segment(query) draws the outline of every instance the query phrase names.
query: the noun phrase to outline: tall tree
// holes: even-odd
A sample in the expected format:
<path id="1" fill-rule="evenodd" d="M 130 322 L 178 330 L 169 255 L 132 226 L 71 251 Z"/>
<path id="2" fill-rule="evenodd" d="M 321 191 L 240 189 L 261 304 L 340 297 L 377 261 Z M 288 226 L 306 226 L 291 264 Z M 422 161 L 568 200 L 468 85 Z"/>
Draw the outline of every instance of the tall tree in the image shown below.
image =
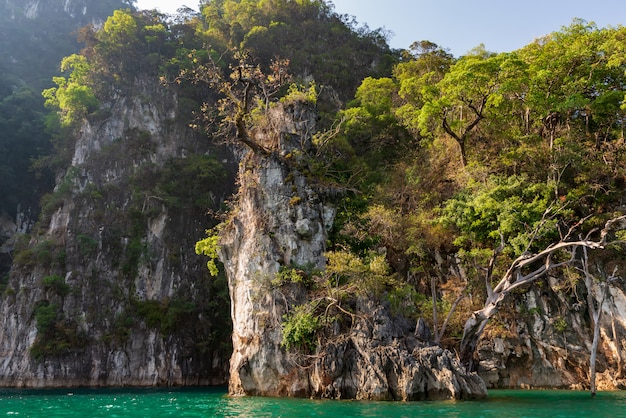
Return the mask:
<path id="1" fill-rule="evenodd" d="M 440 129 L 452 137 L 457 143 L 459 147 L 460 157 L 463 165 L 467 165 L 467 146 L 471 136 L 475 131 L 478 125 L 487 117 L 499 87 L 501 66 L 506 56 L 502 54 L 493 54 L 488 52 L 482 47 L 478 47 L 456 62 L 437 85 L 438 94 L 425 103 L 420 114 L 420 124 L 423 135 L 428 135 Z"/>

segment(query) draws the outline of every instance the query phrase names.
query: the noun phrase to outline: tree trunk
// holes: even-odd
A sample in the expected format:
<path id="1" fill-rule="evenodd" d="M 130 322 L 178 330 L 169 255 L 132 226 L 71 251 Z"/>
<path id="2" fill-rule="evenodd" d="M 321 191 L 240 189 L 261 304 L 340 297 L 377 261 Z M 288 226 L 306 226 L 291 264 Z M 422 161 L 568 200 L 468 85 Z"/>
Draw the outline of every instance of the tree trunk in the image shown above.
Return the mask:
<path id="1" fill-rule="evenodd" d="M 458 142 L 460 150 L 461 162 L 463 167 L 466 167 L 467 165 L 467 160 L 466 149 L 465 138 L 464 138 Z"/>
<path id="2" fill-rule="evenodd" d="M 594 308 L 594 325 L 593 340 L 591 349 L 590 360 L 590 387 L 591 395 L 593 398 L 596 394 L 596 367 L 597 349 L 599 341 L 600 331 L 599 322 L 602 310 L 600 305 L 600 308 L 596 310 Z"/>
<path id="3" fill-rule="evenodd" d="M 431 277 L 431 293 L 433 308 L 433 330 L 435 338 L 435 343 L 439 345 L 438 316 L 437 300 L 436 283 L 436 278 L 433 274 Z"/>
<path id="4" fill-rule="evenodd" d="M 623 366 L 622 353 L 621 355 L 622 349 L 622 341 L 618 340 L 615 323 L 615 317 L 613 313 L 611 314 L 612 337 L 615 344 L 615 348 L 617 356 L 617 373 L 615 377 L 617 379 L 621 379 L 623 376 Z"/>
<path id="5" fill-rule="evenodd" d="M 494 294 L 494 299 L 486 303 L 483 309 L 474 312 L 466 322 L 460 347 L 460 359 L 462 363 L 466 368 L 468 372 L 477 370 L 479 363 L 474 361 L 474 357 L 478 343 L 487 324 L 489 319 L 497 313 L 497 306 L 503 297 L 503 294 Z"/>
<path id="6" fill-rule="evenodd" d="M 458 305 L 464 297 L 464 293 L 467 285 L 459 294 L 451 306 L 449 311 L 438 333 L 435 333 L 435 345 L 439 345 L 449 322 Z"/>
<path id="7" fill-rule="evenodd" d="M 598 270 L 604 279 L 599 285 L 600 290 L 599 303 L 597 307 L 593 295 L 593 276 L 590 271 L 589 266 L 589 260 L 587 248 L 583 248 L 582 271 L 585 276 L 584 282 L 587 289 L 587 303 L 590 314 L 591 324 L 593 332 L 593 336 L 590 357 L 590 367 L 589 371 L 590 387 L 591 396 L 594 397 L 597 391 L 596 384 L 596 367 L 597 353 L 600 336 L 600 321 L 602 314 L 602 307 L 606 298 L 607 293 L 608 281 L 609 280 L 598 266 Z"/>

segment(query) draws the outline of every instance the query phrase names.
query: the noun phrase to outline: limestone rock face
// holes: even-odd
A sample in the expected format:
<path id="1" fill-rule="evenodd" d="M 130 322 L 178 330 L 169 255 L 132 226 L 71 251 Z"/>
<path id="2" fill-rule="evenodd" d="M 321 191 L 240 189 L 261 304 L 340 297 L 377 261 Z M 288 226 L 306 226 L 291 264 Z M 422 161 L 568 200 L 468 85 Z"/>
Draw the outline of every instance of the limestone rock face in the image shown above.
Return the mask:
<path id="1" fill-rule="evenodd" d="M 306 374 L 293 367 L 280 347 L 281 337 L 280 321 L 286 312 L 285 305 L 302 299 L 305 295 L 294 292 L 284 295 L 284 301 L 271 288 L 270 283 L 282 266 L 311 264 L 322 268 L 325 260 L 323 255 L 328 233 L 334 216 L 333 209 L 324 205 L 319 195 L 308 183 L 303 175 L 291 169 L 286 156 L 297 148 L 303 132 L 312 132 L 315 117 L 312 113 L 293 107 L 285 113 L 276 109 L 271 116 L 280 147 L 279 154 L 264 156 L 248 153 L 241 162 L 239 175 L 241 186 L 236 215 L 226 227 L 221 240 L 221 255 L 229 280 L 233 326 L 233 352 L 230 369 L 230 390 L 232 394 L 285 395 L 304 395 L 309 390 Z M 274 132 L 261 132 L 257 140 L 261 142 L 272 139 L 262 137 Z"/>
<path id="2" fill-rule="evenodd" d="M 311 135 L 314 130 L 315 116 L 304 104 L 296 103 L 286 107 L 278 106 L 269 114 L 268 129 L 256 133 L 256 141 L 272 151 L 269 156 L 248 152 L 240 163 L 240 188 L 235 214 L 221 232 L 221 259 L 224 263 L 229 281 L 233 327 L 233 353 L 230 365 L 230 394 L 238 395 L 287 396 L 385 400 L 392 399 L 415 400 L 481 397 L 485 395 L 485 386 L 476 374 L 466 374 L 452 354 L 442 349 L 420 345 L 412 335 L 416 325 L 395 323 L 387 309 L 362 300 L 356 312 L 366 312 L 369 319 L 357 320 L 350 333 L 338 335 L 319 345 L 314 355 L 306 359 L 287 351 L 281 346 L 283 317 L 294 306 L 306 302 L 307 295 L 303 287 L 295 283 L 277 287 L 271 284 L 282 266 L 315 266 L 322 269 L 325 264 L 324 251 L 335 212 L 323 190 L 311 183 L 298 167 L 297 155 L 310 147 Z"/>
<path id="3" fill-rule="evenodd" d="M 39 227 L 14 250 L 14 265 L 7 288 L 0 299 L 0 386 L 40 387 L 67 386 L 192 385 L 225 383 L 230 347 L 220 343 L 230 335 L 228 316 L 219 314 L 228 310 L 228 301 L 208 277 L 205 261 L 194 253 L 193 242 L 202 238 L 211 219 L 207 217 L 205 202 L 193 203 L 203 195 L 217 205 L 233 192 L 225 175 L 213 184 L 179 183 L 187 177 L 193 181 L 194 172 L 186 174 L 180 167 L 212 166 L 211 159 L 216 151 L 187 128 L 185 122 L 176 120 L 177 96 L 154 81 L 138 78 L 132 82 L 132 94 L 116 97 L 104 106 L 105 118 L 93 118 L 83 124 L 76 142 L 71 166 L 58 176 L 56 189 L 45 205 Z M 192 157 L 194 165 L 185 164 Z"/>
<path id="4" fill-rule="evenodd" d="M 486 337 L 479 345 L 480 373 L 489 388 L 548 388 L 587 389 L 589 384 L 589 360 L 593 337 L 586 305 L 581 299 L 585 291 L 577 289 L 578 297 L 572 296 L 572 289 L 563 291 L 563 279 L 553 277 L 539 289 L 531 289 L 518 300 L 513 308 L 516 312 L 515 317 L 506 322 L 505 329 L 491 325 L 487 328 Z M 602 315 L 600 321 L 600 342 L 598 346 L 597 383 L 599 390 L 623 388 L 625 383 L 623 374 L 624 348 L 623 342 L 626 335 L 626 295 L 621 284 L 617 282 L 609 285 L 608 294 L 601 305 Z M 596 285 L 594 296 L 596 305 L 600 305 L 599 295 L 602 290 Z"/>

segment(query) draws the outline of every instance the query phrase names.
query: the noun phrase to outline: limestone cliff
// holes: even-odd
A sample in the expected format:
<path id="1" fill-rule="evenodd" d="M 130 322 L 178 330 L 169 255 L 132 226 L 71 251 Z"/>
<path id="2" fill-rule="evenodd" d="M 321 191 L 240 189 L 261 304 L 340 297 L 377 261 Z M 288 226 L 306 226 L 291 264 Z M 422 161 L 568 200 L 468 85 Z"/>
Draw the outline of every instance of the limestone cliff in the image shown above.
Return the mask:
<path id="1" fill-rule="evenodd" d="M 59 64 L 63 57 L 78 52 L 81 47 L 76 40 L 79 28 L 91 23 L 100 26 L 115 9 L 129 7 L 129 2 L 114 0 L 8 0 L 0 2 L 0 49 L 4 57 L 0 65 L 0 100 L 3 104 L 2 116 L 12 121 L 4 126 L 2 136 L 3 153 L 2 166 L 3 175 L 0 180 L 0 286 L 4 286 L 11 263 L 10 255 L 16 234 L 29 233 L 39 215 L 39 199 L 54 186 L 54 176 L 46 171 L 34 173 L 31 166 L 32 161 L 50 153 L 52 147 L 49 133 L 44 128 L 44 113 L 42 89 L 53 86 L 52 77 L 58 76 Z"/>
<path id="2" fill-rule="evenodd" d="M 71 166 L 58 177 L 55 191 L 45 199 L 42 217 L 33 234 L 24 236 L 14 253 L 14 264 L 9 283 L 0 301 L 0 386 L 48 387 L 55 386 L 220 384 L 225 382 L 230 346 L 224 343 L 230 333 L 228 318 L 228 297 L 219 291 L 226 288 L 209 278 L 203 260 L 193 252 L 193 244 L 213 221 L 206 214 L 206 208 L 215 208 L 233 191 L 227 164 L 222 162 L 229 154 L 221 154 L 191 131 L 177 116 L 178 102 L 174 92 L 147 78 L 137 78 L 130 83 L 130 88 L 103 105 L 101 113 L 84 122 L 75 144 Z"/>
<path id="3" fill-rule="evenodd" d="M 374 304 L 364 298 L 356 298 L 354 321 L 347 331 L 337 327 L 319 338 L 314 353 L 307 355 L 287 350 L 281 345 L 283 317 L 293 311 L 297 305 L 307 302 L 307 289 L 300 283 L 276 284 L 275 279 L 282 269 L 292 266 L 308 266 L 323 269 L 325 264 L 324 251 L 335 213 L 328 191 L 315 183 L 302 168 L 299 159 L 311 146 L 311 136 L 315 128 L 315 116 L 305 104 L 298 102 L 283 106 L 276 106 L 269 113 L 265 129 L 257 129 L 256 142 L 270 150 L 270 154 L 247 152 L 240 165 L 239 176 L 240 188 L 234 214 L 221 231 L 221 257 L 228 275 L 233 325 L 233 353 L 230 365 L 230 393 L 236 395 L 291 396 L 388 400 L 393 399 L 412 400 L 421 399 L 464 398 L 485 395 L 485 387 L 476 374 L 466 374 L 451 353 L 418 341 L 413 334 L 415 325 L 392 316 L 386 306 Z"/>

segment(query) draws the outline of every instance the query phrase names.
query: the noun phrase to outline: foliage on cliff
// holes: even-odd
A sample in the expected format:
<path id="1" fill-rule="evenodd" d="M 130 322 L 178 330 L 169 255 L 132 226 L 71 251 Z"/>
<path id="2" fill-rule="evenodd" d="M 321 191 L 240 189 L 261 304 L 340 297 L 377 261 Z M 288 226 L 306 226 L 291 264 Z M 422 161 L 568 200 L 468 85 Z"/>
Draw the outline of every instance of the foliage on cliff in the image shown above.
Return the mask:
<path id="1" fill-rule="evenodd" d="M 571 24 L 512 53 L 491 53 L 480 46 L 458 59 L 428 41 L 414 43 L 394 69 L 392 78 L 365 78 L 350 106 L 340 113 L 341 128 L 334 141 L 346 157 L 337 163 L 344 169 L 353 168 L 347 175 L 359 191 L 344 201 L 338 221 L 333 251 L 344 251 L 347 245 L 358 256 L 367 258 L 370 251 L 384 248 L 391 270 L 420 294 L 431 296 L 444 307 L 444 314 L 458 303 L 465 316 L 482 305 L 487 293 L 483 277 L 501 277 L 514 259 L 526 252 L 536 252 L 566 236 L 572 227 L 584 218 L 583 235 L 623 212 L 626 178 L 624 144 L 624 105 L 626 56 L 623 49 L 625 28 L 601 28 L 581 20 L 574 20 Z M 489 265 L 496 248 L 504 244 L 497 264 Z M 457 321 L 450 332 L 458 336 L 463 322 Z M 422 310 L 416 313 L 433 320 L 432 312 Z M 434 325 L 436 333 L 441 325 L 441 311 Z M 620 254 L 615 260 L 623 259 L 623 249 L 612 248 Z M 622 273 L 625 266 L 615 261 Z"/>
<path id="2" fill-rule="evenodd" d="M 52 138 L 48 157 L 38 159 L 37 168 L 53 168 L 57 174 L 57 188 L 42 199 L 42 216 L 30 242 L 16 249 L 12 279 L 7 288 L 14 296 L 21 277 L 39 273 L 65 278 L 73 285 L 69 293 L 60 297 L 42 283 L 35 283 L 37 298 L 30 310 L 39 335 L 29 353 L 41 362 L 101 346 L 124 347 L 131 335 L 156 328 L 167 341 L 184 340 L 184 347 L 197 355 L 228 350 L 229 315 L 226 285 L 223 274 L 208 279 L 206 272 L 191 273 L 197 260 L 186 253 L 194 248 L 181 249 L 176 237 L 193 240 L 198 218 L 209 226 L 216 220 L 205 211 L 218 212 L 234 180 L 219 160 L 230 153 L 220 147 L 225 131 L 217 128 L 229 118 L 226 91 L 210 83 L 200 84 L 179 75 L 202 64 L 215 64 L 214 70 L 229 74 L 231 65 L 236 71 L 243 40 L 236 29 L 243 22 L 240 8 L 247 4 L 249 22 L 265 23 L 271 33 L 273 22 L 282 21 L 287 39 L 277 51 L 248 46 L 251 68 L 239 68 L 247 74 L 271 70 L 274 62 L 290 62 L 291 86 L 277 83 L 280 93 L 270 98 L 276 102 L 282 95 L 315 98 L 318 92 L 312 78 L 324 80 L 330 97 L 350 97 L 363 75 L 390 73 L 392 55 L 381 34 L 360 27 L 333 12 L 324 2 L 279 2 L 259 4 L 252 2 L 216 2 L 206 5 L 203 15 L 188 12 L 171 18 L 152 11 L 116 10 L 100 27 L 89 25 L 77 31 L 83 50 L 60 60 L 60 74 L 51 78 L 55 85 L 42 91 L 50 115 L 41 118 Z M 144 274 L 164 268 L 184 282 L 163 300 L 147 298 L 141 287 Z M 148 110 L 147 121 L 159 112 L 168 112 L 157 133 L 130 127 L 138 123 L 116 113 L 139 105 Z M 107 282 L 107 290 L 94 291 L 99 297 L 120 299 L 113 307 L 95 315 L 98 306 L 80 308 L 81 298 L 102 282 Z M 81 329 L 94 327 L 95 333 L 86 339 L 70 319 L 70 307 L 85 310 L 88 317 L 100 319 L 79 324 Z M 60 211 L 75 220 L 71 234 L 49 231 Z M 118 132 L 119 137 L 102 137 L 94 149 L 83 148 L 92 128 Z M 195 134 L 186 129 L 187 125 L 198 126 L 198 117 L 207 109 L 220 107 L 225 103 L 223 113 L 202 120 L 210 123 Z M 159 144 L 157 137 L 184 132 L 178 143 Z M 152 242 L 161 222 L 165 222 L 163 242 Z M 323 66 L 306 61 L 315 55 L 323 50 Z M 306 41 L 299 27 L 307 24 L 314 39 Z M 320 111 L 332 113 L 340 102 L 336 99 Z M 349 58 L 342 49 L 348 44 L 355 52 Z M 246 38 L 250 45 L 260 39 L 251 35 Z M 210 8 L 218 8 L 218 16 L 210 16 Z M 162 154 L 171 151 L 173 155 L 165 162 Z M 214 27 L 230 28 L 218 35 Z M 96 278 L 95 263 L 103 273 Z M 168 107 L 174 102 L 179 106 L 172 112 Z M 167 211 L 166 221 L 159 218 L 162 211 Z M 151 90 L 161 82 L 159 94 Z M 257 23 L 246 30 L 259 31 Z M 199 282 L 189 284 L 191 275 Z M 198 142 L 189 146 L 190 137 Z"/>
<path id="3" fill-rule="evenodd" d="M 487 270 L 489 279 L 503 275 L 511 262 L 524 253 L 538 251 L 563 238 L 582 218 L 586 220 L 579 233 L 586 234 L 623 210 L 625 176 L 623 146 L 625 67 L 624 28 L 600 28 L 581 19 L 514 52 L 494 54 L 479 46 L 458 59 L 430 41 L 418 41 L 399 55 L 391 73 L 382 75 L 353 73 L 362 79 L 351 102 L 337 113 L 334 127 L 319 134 L 308 168 L 322 183 L 333 184 L 347 192 L 341 202 L 331 237 L 327 277 L 335 277 L 335 288 L 344 293 L 333 303 L 338 306 L 356 288 L 386 303 L 402 303 L 397 312 L 413 317 L 428 316 L 438 341 L 445 336 L 440 316 L 459 308 L 465 316 L 482 304 L 489 288 L 483 281 Z M 268 72 L 268 50 L 275 45 L 291 60 L 291 70 L 302 77 L 310 74 L 319 87 L 335 80 L 327 79 L 322 67 L 311 70 L 305 59 L 285 45 L 296 35 L 280 37 L 291 23 L 286 17 L 277 24 L 259 11 L 260 7 L 281 13 L 296 7 L 294 2 L 214 1 L 202 9 L 207 25 L 204 32 L 213 45 L 235 46 L 263 59 L 259 70 Z M 453 342 L 460 335 L 463 316 L 446 318 Z M 360 268 L 384 257 L 384 274 L 372 275 Z M 319 7 L 318 17 L 330 10 L 321 2 L 300 2 L 305 14 L 309 7 Z M 223 58 L 215 48 L 203 57 L 215 67 Z M 287 316 L 285 330 L 292 330 L 303 315 Z M 327 312 L 328 303 L 307 308 L 307 314 Z M 328 279 L 319 278 L 309 283 L 314 292 Z M 498 263 L 489 263 L 498 248 Z M 230 61 L 232 74 L 236 74 L 237 65 Z"/>

